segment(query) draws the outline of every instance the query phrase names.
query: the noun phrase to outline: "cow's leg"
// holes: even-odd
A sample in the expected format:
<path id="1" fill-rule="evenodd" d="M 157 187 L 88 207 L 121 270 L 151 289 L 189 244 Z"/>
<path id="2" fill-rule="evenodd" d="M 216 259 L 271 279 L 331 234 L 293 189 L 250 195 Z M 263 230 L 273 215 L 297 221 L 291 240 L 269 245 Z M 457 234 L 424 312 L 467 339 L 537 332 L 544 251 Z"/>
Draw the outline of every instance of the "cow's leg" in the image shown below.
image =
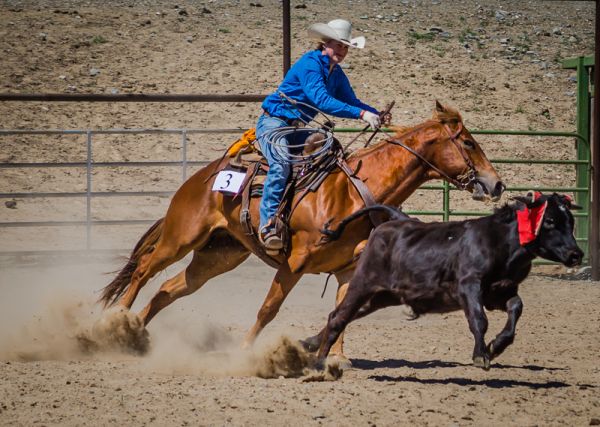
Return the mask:
<path id="1" fill-rule="evenodd" d="M 473 355 L 473 362 L 475 366 L 488 370 L 490 366 L 490 357 L 485 344 L 485 333 L 487 332 L 488 322 L 482 303 L 480 281 L 472 278 L 468 278 L 459 281 L 458 285 L 461 304 L 467 318 L 469 326 L 475 340 Z"/>
<path id="2" fill-rule="evenodd" d="M 366 316 L 380 309 L 401 304 L 401 299 L 388 292 L 381 292 L 381 291 L 368 298 L 366 298 L 364 303 L 359 308 L 356 312 L 351 321 L 357 320 Z M 307 351 L 314 352 L 318 350 L 321 343 L 326 332 L 326 328 L 323 328 L 318 334 L 301 341 L 301 343 Z M 343 356 L 342 351 L 338 352 L 334 351 L 335 346 L 340 345 L 340 349 L 343 344 L 343 330 L 338 339 L 331 349 L 330 353 Z"/>
<path id="3" fill-rule="evenodd" d="M 513 343 L 516 331 L 516 325 L 522 313 L 523 305 L 521 298 L 517 295 L 508 300 L 506 304 L 507 314 L 508 316 L 507 321 L 503 329 L 490 343 L 487 347 L 491 358 L 492 359 L 501 354 L 509 345 Z"/>
<path id="4" fill-rule="evenodd" d="M 372 296 L 364 293 L 357 289 L 357 291 L 351 291 L 347 293 L 345 297 L 329 316 L 327 325 L 322 333 L 323 339 L 319 350 L 318 357 L 321 362 L 328 356 L 333 345 L 338 339 L 347 325 L 354 317 L 364 303 Z"/>
<path id="5" fill-rule="evenodd" d="M 268 323 L 274 319 L 286 297 L 302 276 L 303 274 L 291 273 L 289 265 L 286 261 L 278 269 L 269 291 L 257 315 L 257 320 L 253 327 L 247 333 L 242 346 L 244 348 L 250 347 L 254 342 L 257 336 Z"/>
<path id="6" fill-rule="evenodd" d="M 347 291 L 348 291 L 349 281 L 354 272 L 354 265 L 351 268 L 337 273 L 335 274 L 338 282 L 338 289 L 336 295 L 336 306 L 337 308 L 346 295 Z M 325 327 L 316 335 L 312 336 L 300 341 L 301 345 L 309 352 L 314 352 L 318 351 L 322 341 L 323 336 L 325 332 Z M 343 332 L 331 352 L 343 356 Z"/>
<path id="7" fill-rule="evenodd" d="M 402 299 L 398 297 L 393 293 L 388 291 L 379 291 L 372 296 L 369 300 L 362 305 L 352 320 L 357 320 L 366 316 L 378 310 L 391 306 L 402 305 Z"/>

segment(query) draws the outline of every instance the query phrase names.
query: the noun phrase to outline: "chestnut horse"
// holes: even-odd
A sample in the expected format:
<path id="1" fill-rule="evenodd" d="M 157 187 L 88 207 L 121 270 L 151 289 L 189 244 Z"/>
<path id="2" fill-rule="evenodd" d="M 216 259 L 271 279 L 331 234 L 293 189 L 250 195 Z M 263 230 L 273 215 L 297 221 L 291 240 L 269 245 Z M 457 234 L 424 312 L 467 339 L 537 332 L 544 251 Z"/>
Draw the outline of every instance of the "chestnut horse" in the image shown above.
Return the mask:
<path id="1" fill-rule="evenodd" d="M 251 254 L 253 246 L 240 223 L 240 199 L 212 191 L 212 172 L 223 167 L 227 159 L 211 163 L 190 177 L 174 195 L 165 217 L 156 222 L 138 242 L 127 264 L 112 282 L 104 288 L 101 300 L 105 306 L 117 303 L 129 310 L 140 290 L 154 275 L 193 251 L 192 261 L 183 271 L 166 281 L 139 315 L 145 326 L 160 311 L 179 298 L 195 292 L 210 279 L 235 268 Z M 348 165 L 354 170 L 361 164 L 357 174 L 367 185 L 377 202 L 397 206 L 427 180 L 443 178 L 455 183 L 467 175 L 472 178 L 464 186 L 477 199 L 489 197 L 497 201 L 504 189 L 504 185 L 478 144 L 463 124 L 459 113 L 436 102 L 433 118 L 413 128 L 399 128 L 394 138 L 388 138 L 371 147 L 358 150 L 347 158 Z M 270 289 L 257 315 L 257 320 L 244 339 L 244 346 L 251 345 L 260 332 L 277 314 L 284 300 L 304 273 L 333 272 L 339 284 L 336 304 L 342 300 L 355 267 L 353 255 L 358 244 L 367 238 L 373 226 L 369 219 L 364 218 L 351 224 L 340 240 L 320 245 L 320 228 L 331 219 L 340 220 L 363 207 L 364 202 L 345 174 L 337 170 L 329 175 L 315 192 L 309 192 L 296 208 L 290 220 L 291 237 L 289 251 L 276 257 L 279 266 Z M 253 198 L 250 207 L 253 225 L 257 226 L 259 199 Z M 331 353 L 342 354 L 341 339 Z"/>

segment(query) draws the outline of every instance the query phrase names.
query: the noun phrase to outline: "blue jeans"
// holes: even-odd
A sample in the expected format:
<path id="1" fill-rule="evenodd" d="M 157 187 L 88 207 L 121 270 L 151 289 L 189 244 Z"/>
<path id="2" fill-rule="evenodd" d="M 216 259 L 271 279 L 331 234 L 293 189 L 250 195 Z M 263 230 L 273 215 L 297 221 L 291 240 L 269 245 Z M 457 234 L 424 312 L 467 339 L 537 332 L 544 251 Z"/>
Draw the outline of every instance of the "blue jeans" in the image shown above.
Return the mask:
<path id="1" fill-rule="evenodd" d="M 267 132 L 277 128 L 289 126 L 284 121 L 274 117 L 270 117 L 263 114 L 257 121 L 256 130 L 256 136 L 260 146 L 261 150 L 269 165 L 269 170 L 264 185 L 262 198 L 260 206 L 260 229 L 275 215 L 283 196 L 288 179 L 292 169 L 290 164 L 286 162 L 282 162 L 274 157 L 273 148 L 264 137 Z M 309 135 L 305 132 L 300 132 L 294 139 L 293 144 L 301 143 Z M 290 144 L 289 140 L 285 140 Z"/>

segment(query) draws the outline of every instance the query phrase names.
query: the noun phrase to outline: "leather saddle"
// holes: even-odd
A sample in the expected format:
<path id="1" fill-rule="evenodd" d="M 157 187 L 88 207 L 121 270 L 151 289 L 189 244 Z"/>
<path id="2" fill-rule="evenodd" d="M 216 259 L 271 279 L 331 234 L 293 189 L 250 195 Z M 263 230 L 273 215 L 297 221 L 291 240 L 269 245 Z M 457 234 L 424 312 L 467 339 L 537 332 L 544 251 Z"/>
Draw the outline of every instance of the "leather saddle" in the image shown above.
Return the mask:
<path id="1" fill-rule="evenodd" d="M 288 253 L 290 237 L 289 219 L 296 207 L 307 193 L 316 191 L 329 174 L 339 167 L 348 177 L 364 201 L 366 206 L 375 204 L 374 197 L 366 185 L 356 175 L 360 167 L 360 162 L 355 170 L 351 170 L 345 161 L 344 149 L 336 138 L 328 151 L 308 164 L 294 165 L 281 202 L 276 214 L 276 225 L 283 238 L 284 246 L 284 252 Z M 258 231 L 253 227 L 249 209 L 251 198 L 262 197 L 264 184 L 269 168 L 268 163 L 251 139 L 243 144 L 235 143 L 228 151 L 229 161 L 225 168 L 245 173 L 245 177 L 238 193 L 242 196 L 240 215 L 240 222 L 246 234 L 250 236 L 254 251 L 258 256 L 270 265 L 276 268 L 280 265 L 277 260 L 266 253 L 258 238 Z M 372 220 L 376 225 L 380 222 L 372 216 Z"/>

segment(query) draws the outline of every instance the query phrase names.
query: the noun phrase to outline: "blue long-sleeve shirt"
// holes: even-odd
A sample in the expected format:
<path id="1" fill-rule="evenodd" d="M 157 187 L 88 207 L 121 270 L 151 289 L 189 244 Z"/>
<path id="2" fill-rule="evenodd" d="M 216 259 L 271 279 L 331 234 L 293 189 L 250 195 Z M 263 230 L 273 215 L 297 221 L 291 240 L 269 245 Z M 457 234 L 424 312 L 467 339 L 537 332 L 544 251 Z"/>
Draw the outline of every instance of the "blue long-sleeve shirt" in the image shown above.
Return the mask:
<path id="1" fill-rule="evenodd" d="M 306 116 L 302 115 L 286 101 L 281 98 L 280 91 L 292 99 L 315 107 L 327 114 L 344 118 L 358 119 L 362 110 L 367 110 L 379 114 L 376 109 L 364 103 L 357 98 L 346 75 L 337 63 L 329 73 L 330 63 L 330 58 L 317 49 L 306 53 L 290 68 L 283 81 L 274 93 L 266 97 L 261 107 L 270 115 L 287 119 L 308 118 L 313 119 L 317 112 L 309 107 L 299 106 L 302 111 Z"/>

